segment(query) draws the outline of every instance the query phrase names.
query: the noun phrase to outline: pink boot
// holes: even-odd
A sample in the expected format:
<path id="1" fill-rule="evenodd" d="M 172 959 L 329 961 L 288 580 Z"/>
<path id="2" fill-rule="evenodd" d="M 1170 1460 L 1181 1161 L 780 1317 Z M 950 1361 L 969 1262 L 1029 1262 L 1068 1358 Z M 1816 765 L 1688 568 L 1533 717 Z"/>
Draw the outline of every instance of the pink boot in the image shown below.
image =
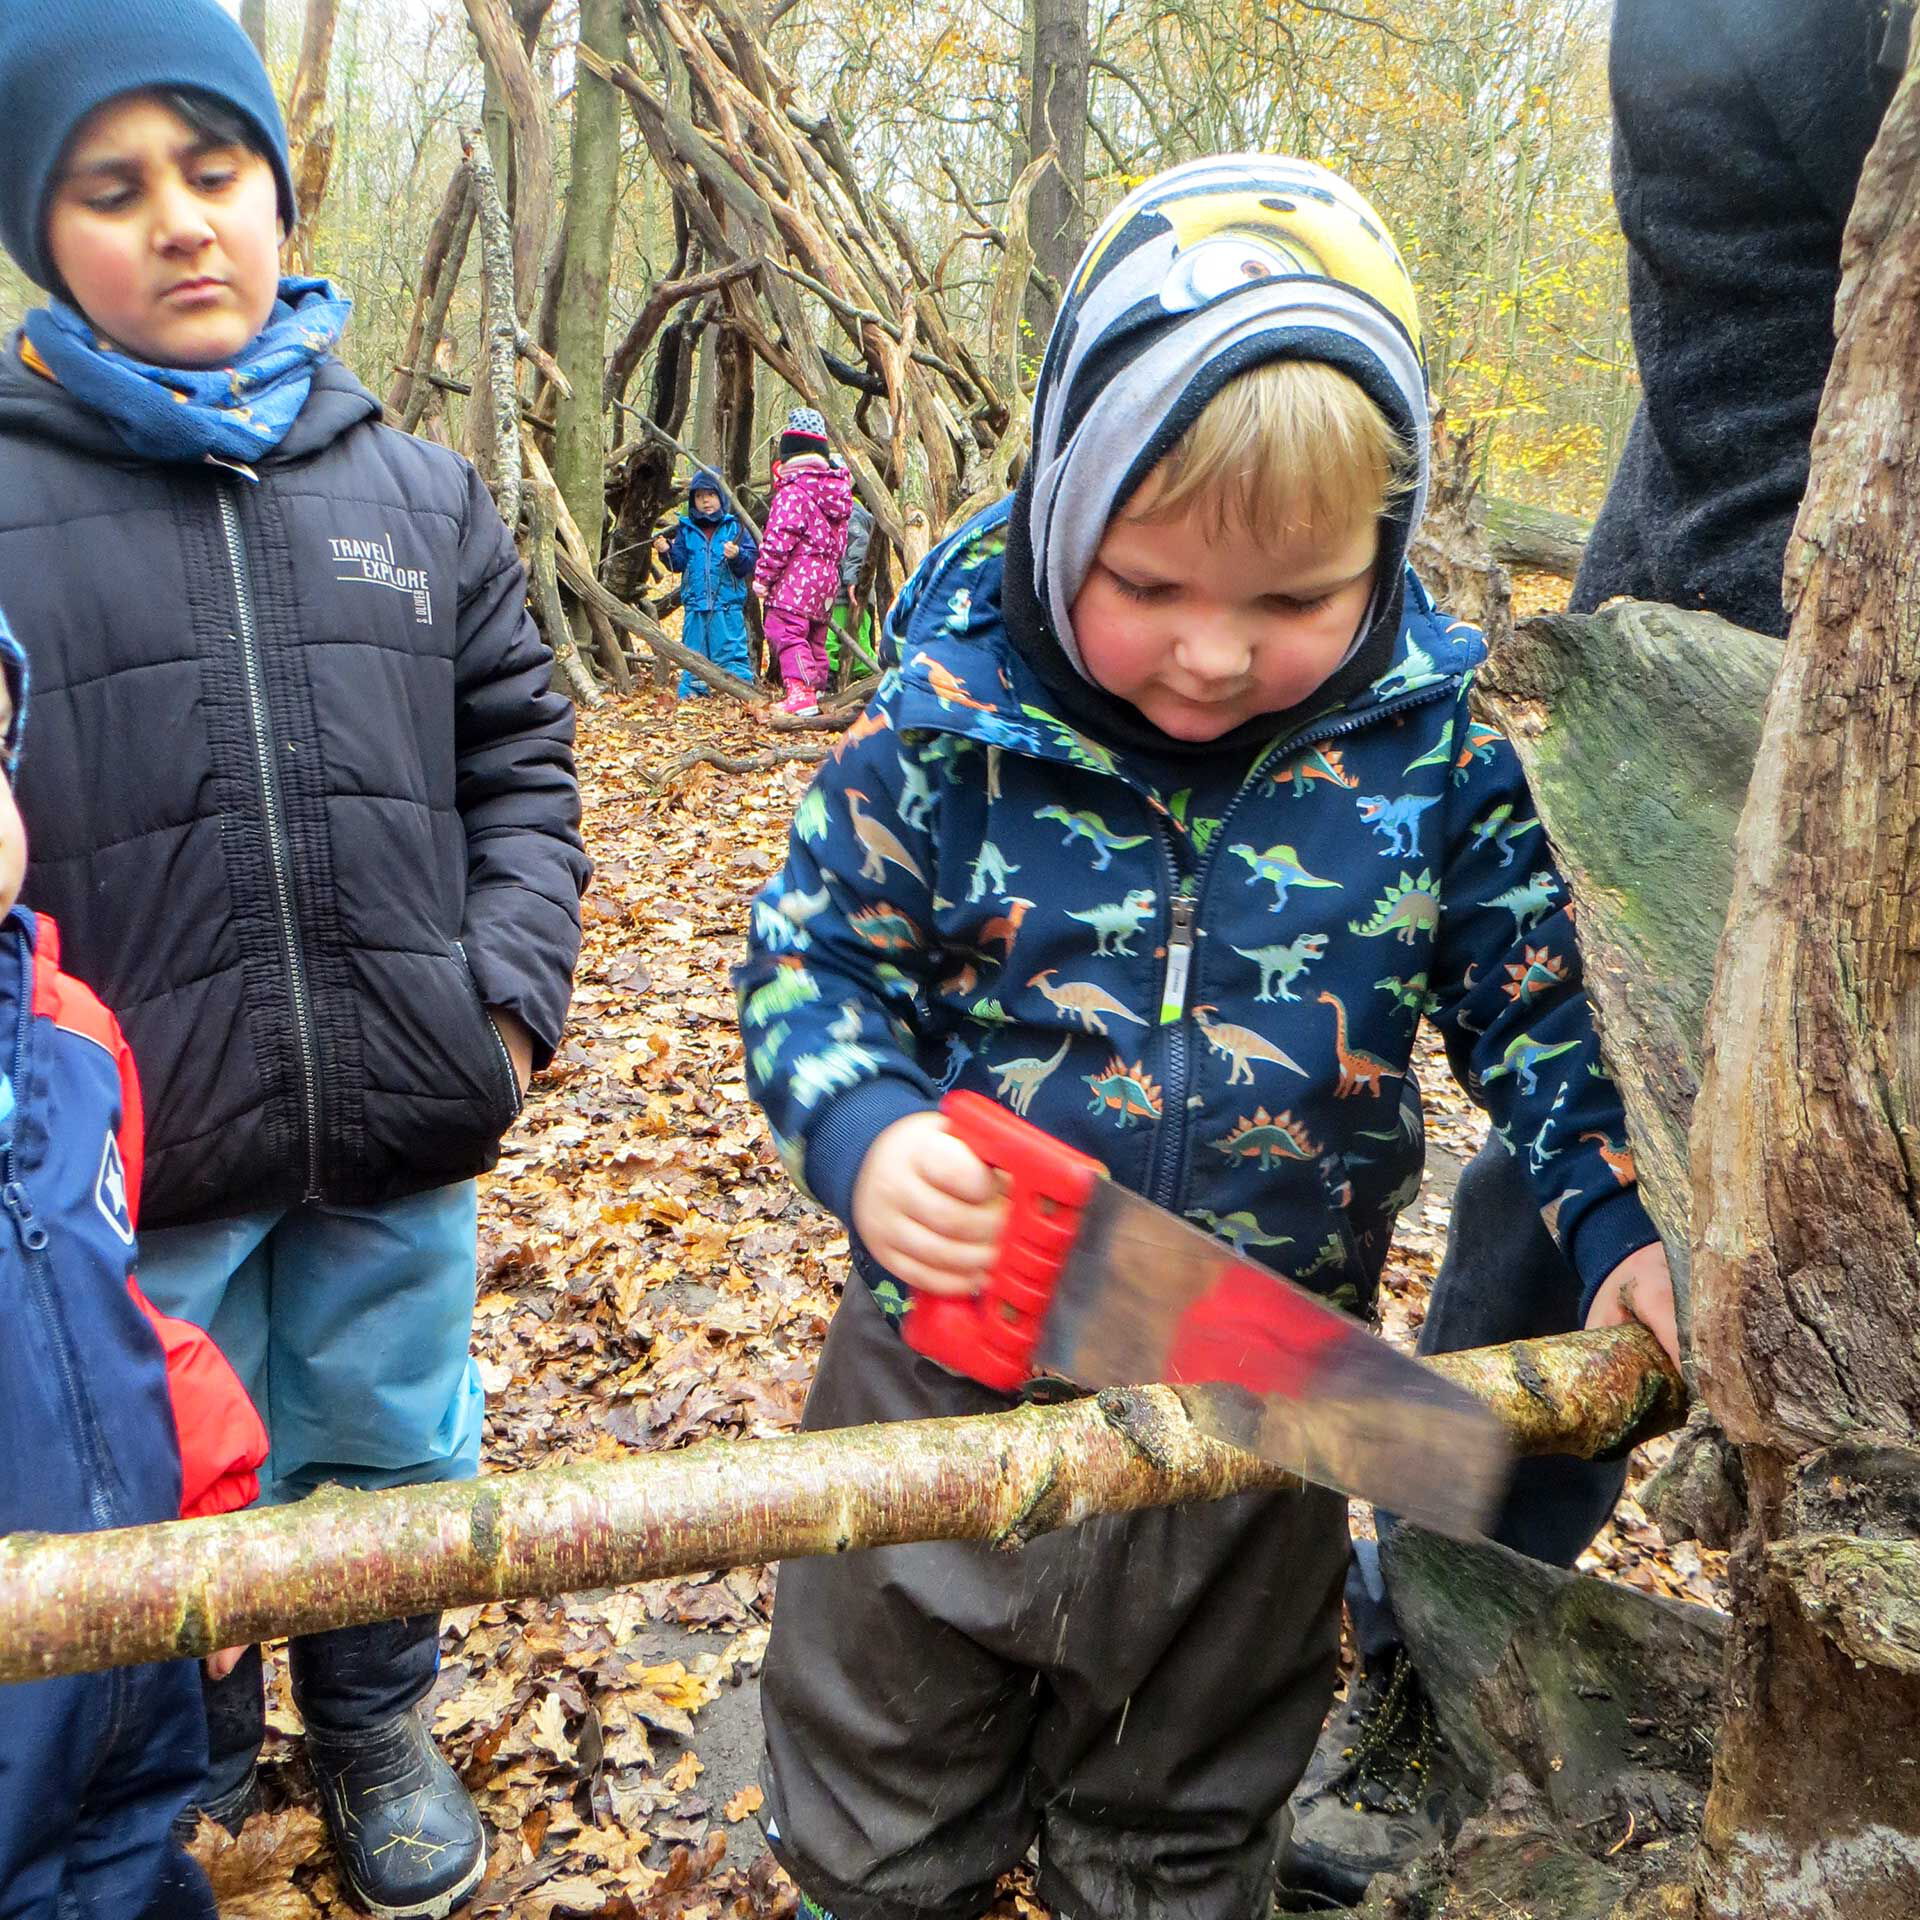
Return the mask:
<path id="1" fill-rule="evenodd" d="M 780 711 L 791 716 L 812 716 L 819 712 L 817 692 L 814 688 L 803 685 L 794 685 L 788 692 L 781 705 Z"/>

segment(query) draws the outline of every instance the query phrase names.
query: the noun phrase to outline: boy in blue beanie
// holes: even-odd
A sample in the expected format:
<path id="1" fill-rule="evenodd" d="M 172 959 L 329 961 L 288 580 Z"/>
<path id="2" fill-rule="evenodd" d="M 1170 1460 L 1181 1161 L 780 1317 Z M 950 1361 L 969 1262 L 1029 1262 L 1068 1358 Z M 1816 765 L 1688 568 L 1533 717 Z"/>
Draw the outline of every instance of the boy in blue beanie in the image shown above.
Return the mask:
<path id="1" fill-rule="evenodd" d="M 757 556 L 757 544 L 735 514 L 725 509 L 718 476 L 704 468 L 694 474 L 688 490 L 688 509 L 680 517 L 671 539 L 659 535 L 652 544 L 668 568 L 682 574 L 682 644 L 749 684 L 754 678 L 746 637 L 744 603 Z M 702 697 L 711 691 L 706 682 L 683 670 L 677 689 L 677 698 Z"/>
<path id="2" fill-rule="evenodd" d="M 1481 637 L 1436 609 L 1405 561 L 1426 491 L 1427 392 L 1414 288 L 1378 214 L 1342 179 L 1301 160 L 1234 154 L 1188 163 L 1139 187 L 1100 227 L 1069 283 L 1034 395 L 1033 454 L 1018 492 L 961 527 L 918 568 L 886 622 L 895 661 L 867 714 L 799 806 L 786 865 L 756 904 L 739 988 L 749 1081 L 788 1167 L 849 1226 L 855 1264 L 806 1405 L 807 1429 L 1005 1409 L 1010 1397 L 913 1351 L 911 1296 L 977 1294 L 1004 1221 L 996 1176 L 941 1118 L 940 1093 L 957 1086 L 996 1100 L 1102 1162 L 1112 1176 L 1356 1314 L 1370 1315 L 1398 1213 L 1418 1190 L 1423 1143 L 1412 1047 L 1422 1017 L 1446 1035 L 1578 1273 L 1590 1324 L 1640 1318 L 1675 1347 L 1667 1264 L 1624 1157 L 1621 1100 L 1601 1061 L 1568 904 L 1513 750 L 1468 704 Z M 1346 1553 L 1345 1500 L 1312 1487 L 1084 1523 L 1014 1551 L 941 1543 L 783 1564 L 763 1680 L 765 1831 L 813 1911 L 852 1920 L 972 1920 L 1035 1841 L 1041 1899 L 1057 1914 L 1265 1920 L 1291 1794 L 1331 1698 Z"/>
<path id="3" fill-rule="evenodd" d="M 110 1013 L 61 970 L 54 922 L 17 907 L 28 850 L 12 787 L 26 708 L 26 656 L 0 616 L 0 1030 L 8 1035 L 0 1079 L 0 1157 L 10 1198 L 0 1241 L 0 1296 L 8 1303 L 0 1359 L 0 1531 L 81 1532 L 227 1511 L 253 1498 L 267 1439 L 237 1380 L 203 1331 L 155 1315 L 132 1276 L 142 1161 L 141 1105 L 130 1054 Z M 198 1789 L 206 1745 L 200 1681 L 193 1662 L 177 1661 L 0 1687 L 0 1908 L 13 1920 L 48 1920 L 79 1913 L 157 1920 L 214 1920 L 206 1881 L 173 1839 L 172 1823 Z"/>
<path id="4" fill-rule="evenodd" d="M 290 1501 L 329 1481 L 365 1489 L 472 1475 L 477 1469 L 484 1398 L 469 1353 L 476 1250 L 476 1185 L 565 1018 L 585 875 L 568 708 L 526 612 L 522 567 L 486 492 L 467 462 L 380 424 L 378 404 L 332 354 L 350 307 L 324 280 L 280 281 L 277 249 L 293 213 L 284 137 L 265 71 L 216 0 L 12 0 L 0 13 L 0 239 L 55 296 L 0 353 L 0 589 L 32 649 L 47 727 L 20 794 L 42 855 L 28 899 L 58 912 L 76 968 L 122 1008 L 152 1099 L 142 1277 L 160 1306 L 211 1331 L 260 1400 L 272 1445 L 263 1498 Z M 375 1914 L 446 1915 L 484 1871 L 484 1833 L 468 1793 L 435 1749 L 419 1711 L 437 1672 L 437 1615 L 297 1638 L 290 1661 L 311 1764 L 347 1883 Z M 260 1658 L 252 1651 L 207 1693 L 211 1759 L 202 1807 L 235 1827 L 246 1815 L 264 1720 Z"/>

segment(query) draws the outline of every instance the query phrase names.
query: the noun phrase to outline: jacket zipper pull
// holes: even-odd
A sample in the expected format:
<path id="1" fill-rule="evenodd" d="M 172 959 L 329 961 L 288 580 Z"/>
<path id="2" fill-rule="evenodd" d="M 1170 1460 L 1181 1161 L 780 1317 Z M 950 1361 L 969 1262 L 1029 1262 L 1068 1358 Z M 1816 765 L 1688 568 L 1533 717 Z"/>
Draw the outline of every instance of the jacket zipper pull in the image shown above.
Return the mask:
<path id="1" fill-rule="evenodd" d="M 0 1197 L 9 1213 L 13 1215 L 24 1243 L 30 1250 L 43 1250 L 48 1243 L 48 1234 L 38 1219 L 24 1185 L 17 1180 L 8 1180 L 0 1191 Z"/>
<path id="2" fill-rule="evenodd" d="M 1171 908 L 1172 922 L 1159 1024 L 1166 1025 L 1178 1022 L 1184 1014 L 1190 976 L 1194 939 L 1195 901 L 1185 894 L 1175 897 Z"/>

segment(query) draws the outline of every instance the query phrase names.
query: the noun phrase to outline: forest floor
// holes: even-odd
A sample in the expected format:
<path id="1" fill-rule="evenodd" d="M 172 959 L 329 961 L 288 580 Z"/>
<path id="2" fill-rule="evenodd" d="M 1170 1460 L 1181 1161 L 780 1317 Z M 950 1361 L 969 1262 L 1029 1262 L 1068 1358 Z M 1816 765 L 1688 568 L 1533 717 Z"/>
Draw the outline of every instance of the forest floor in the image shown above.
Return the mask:
<path id="1" fill-rule="evenodd" d="M 678 706 L 661 693 L 638 694 L 581 718 L 579 749 L 588 838 L 596 869 L 569 1038 L 538 1082 L 483 1193 L 476 1345 L 488 1393 L 487 1472 L 779 1433 L 793 1428 L 845 1274 L 846 1232 L 791 1187 L 748 1100 L 729 982 L 753 896 L 783 859 L 788 820 L 813 770 L 802 762 L 744 775 L 673 763 L 700 745 L 743 756 L 768 746 L 764 718 L 718 699 Z M 466 1912 L 481 1920 L 713 1920 L 790 1914 L 795 1897 L 760 1842 L 758 1678 L 773 1597 L 771 1567 L 463 1611 L 447 1617 L 434 1725 L 476 1796 L 493 1836 L 487 1878 Z M 283 1660 L 275 1658 L 264 1810 L 231 1842 L 204 1825 L 199 1846 L 228 1920 L 302 1920 L 354 1912 L 339 1888 L 300 1753 Z M 1419 1064 L 1431 1147 L 1424 1191 L 1405 1217 L 1385 1279 L 1388 1333 L 1410 1344 L 1444 1242 L 1454 1182 L 1486 1131 L 1426 1035 Z M 1652 1593 L 1723 1603 L 1722 1557 L 1685 1545 L 1668 1550 L 1632 1496 L 1662 1452 L 1637 1460 L 1627 1499 L 1582 1565 Z M 1045 1913 L 1020 1887 L 1008 1888 L 998 1920 Z"/>

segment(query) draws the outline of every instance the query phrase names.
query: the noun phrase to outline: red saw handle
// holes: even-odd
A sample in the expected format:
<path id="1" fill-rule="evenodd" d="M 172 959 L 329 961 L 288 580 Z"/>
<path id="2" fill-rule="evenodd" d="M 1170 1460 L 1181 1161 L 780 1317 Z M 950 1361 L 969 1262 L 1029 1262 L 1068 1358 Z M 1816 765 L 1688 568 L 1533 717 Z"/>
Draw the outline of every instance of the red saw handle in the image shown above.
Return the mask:
<path id="1" fill-rule="evenodd" d="M 938 1296 L 912 1290 L 903 1330 L 907 1344 L 925 1357 L 1001 1392 L 1015 1392 L 1032 1375 L 1032 1357 L 1060 1271 L 1080 1228 L 1081 1209 L 1106 1170 L 1099 1161 L 1070 1147 L 981 1094 L 956 1090 L 943 1098 L 940 1109 L 950 1129 L 986 1163 L 1009 1178 L 1008 1215 L 992 1266 L 978 1295 Z"/>

